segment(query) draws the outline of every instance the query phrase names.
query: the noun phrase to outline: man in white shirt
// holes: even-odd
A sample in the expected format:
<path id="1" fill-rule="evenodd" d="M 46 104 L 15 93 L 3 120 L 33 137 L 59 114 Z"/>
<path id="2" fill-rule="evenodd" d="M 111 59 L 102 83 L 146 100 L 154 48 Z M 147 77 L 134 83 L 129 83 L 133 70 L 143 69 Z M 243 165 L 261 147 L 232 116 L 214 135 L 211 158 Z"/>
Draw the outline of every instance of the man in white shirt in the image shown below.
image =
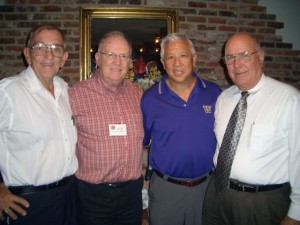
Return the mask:
<path id="1" fill-rule="evenodd" d="M 68 86 L 66 82 L 56 74 L 65 63 L 68 57 L 62 32 L 53 25 L 42 25 L 33 29 L 29 35 L 27 45 L 24 49 L 23 53 L 29 66 L 18 75 L 4 79 L 0 83 L 0 173 L 0 224 L 25 225 L 76 225 L 76 206 L 74 174 L 79 166 L 75 152 L 75 147 L 77 139 L 76 129 L 73 123 L 67 90 Z"/>
<path id="2" fill-rule="evenodd" d="M 300 132 L 300 95 L 298 90 L 293 87 L 266 76 L 262 70 L 264 54 L 255 38 L 246 32 L 240 32 L 230 37 L 225 46 L 225 55 L 223 59 L 226 65 L 230 77 L 235 84 L 221 93 L 217 102 L 215 114 L 215 132 L 218 144 L 214 158 L 216 173 L 208 189 L 205 200 L 203 215 L 205 225 L 300 225 L 300 140 L 299 136 Z M 243 129 L 237 147 L 231 168 L 227 188 L 223 191 L 218 191 L 214 188 L 219 185 L 215 179 L 221 171 L 218 167 L 220 161 L 219 152 L 226 128 L 231 115 L 241 96 L 241 92 L 246 91 L 250 94 L 247 98 L 247 111 Z"/>

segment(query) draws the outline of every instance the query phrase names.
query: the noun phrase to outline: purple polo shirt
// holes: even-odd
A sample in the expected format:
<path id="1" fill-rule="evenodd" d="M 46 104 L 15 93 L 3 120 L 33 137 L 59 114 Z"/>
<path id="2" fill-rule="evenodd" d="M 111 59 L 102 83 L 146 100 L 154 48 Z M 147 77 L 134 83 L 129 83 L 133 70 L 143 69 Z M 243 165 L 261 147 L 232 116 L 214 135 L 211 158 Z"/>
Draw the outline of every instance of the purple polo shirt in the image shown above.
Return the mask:
<path id="1" fill-rule="evenodd" d="M 201 176 L 209 171 L 213 168 L 213 157 L 216 146 L 216 141 L 214 133 L 214 113 L 216 100 L 221 91 L 217 85 L 211 82 L 200 79 L 196 74 L 192 74 L 197 77 L 197 81 L 193 89 L 187 102 L 184 101 L 167 86 L 166 81 L 168 75 L 165 75 L 162 80 L 144 93 L 141 102 L 145 135 L 143 143 L 144 146 L 151 145 L 149 156 L 149 163 L 155 170 L 173 177 L 184 178 L 195 178 Z"/>

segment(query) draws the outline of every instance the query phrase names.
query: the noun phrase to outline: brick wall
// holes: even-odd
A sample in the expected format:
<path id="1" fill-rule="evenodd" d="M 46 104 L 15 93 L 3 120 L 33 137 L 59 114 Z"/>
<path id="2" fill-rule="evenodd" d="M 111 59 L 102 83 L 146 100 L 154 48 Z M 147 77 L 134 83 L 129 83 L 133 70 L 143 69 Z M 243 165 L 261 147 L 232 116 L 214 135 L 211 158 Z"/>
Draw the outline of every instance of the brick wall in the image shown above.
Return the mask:
<path id="1" fill-rule="evenodd" d="M 228 36 L 233 33 L 239 31 L 248 31 L 256 35 L 261 42 L 266 54 L 264 69 L 265 73 L 275 78 L 291 84 L 300 89 L 300 51 L 292 50 L 292 44 L 282 42 L 282 37 L 276 35 L 276 29 L 280 29 L 285 25 L 281 22 L 276 20 L 276 15 L 267 14 L 265 7 L 258 6 L 257 0 L 196 0 L 192 1 L 184 0 L 6 0 L 0 8 L 0 79 L 17 73 L 24 69 L 24 64 L 21 54 L 24 46 L 27 33 L 32 27 L 44 22 L 51 22 L 57 25 L 66 32 L 66 36 L 69 54 L 69 59 L 60 73 L 63 78 L 71 85 L 75 83 L 79 80 L 80 55 L 79 48 L 80 21 L 79 8 L 81 6 L 114 5 L 119 6 L 158 7 L 179 8 L 179 31 L 187 34 L 195 44 L 198 55 L 196 70 L 203 78 L 214 81 L 224 88 L 229 85 L 223 68 L 219 62 L 221 56 L 223 45 Z"/>

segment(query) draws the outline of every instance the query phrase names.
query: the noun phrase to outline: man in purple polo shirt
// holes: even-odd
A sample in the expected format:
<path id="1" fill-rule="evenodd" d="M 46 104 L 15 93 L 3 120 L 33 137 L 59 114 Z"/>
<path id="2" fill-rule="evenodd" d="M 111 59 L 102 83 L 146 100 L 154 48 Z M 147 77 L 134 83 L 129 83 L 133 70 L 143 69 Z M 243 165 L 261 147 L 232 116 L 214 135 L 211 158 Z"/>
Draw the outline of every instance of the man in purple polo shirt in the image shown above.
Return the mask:
<path id="1" fill-rule="evenodd" d="M 150 145 L 149 162 L 154 171 L 151 179 L 149 193 L 150 225 L 202 225 L 202 208 L 204 196 L 213 168 L 213 157 L 216 145 L 216 139 L 213 131 L 214 125 L 214 112 L 216 100 L 221 91 L 216 84 L 201 79 L 193 71 L 196 61 L 196 54 L 193 44 L 184 34 L 172 33 L 163 38 L 161 45 L 161 61 L 167 73 L 159 83 L 144 93 L 141 104 L 143 115 L 145 133 L 144 146 Z"/>

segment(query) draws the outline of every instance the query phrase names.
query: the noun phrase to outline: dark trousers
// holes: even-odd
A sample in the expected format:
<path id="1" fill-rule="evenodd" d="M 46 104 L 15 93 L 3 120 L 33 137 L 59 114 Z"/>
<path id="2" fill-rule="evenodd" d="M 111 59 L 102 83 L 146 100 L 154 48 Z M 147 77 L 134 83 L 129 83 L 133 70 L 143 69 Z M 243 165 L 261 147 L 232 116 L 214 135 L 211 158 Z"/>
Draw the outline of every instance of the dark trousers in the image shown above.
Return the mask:
<path id="1" fill-rule="evenodd" d="M 142 217 L 142 193 L 143 179 L 142 177 L 136 180 L 129 181 L 126 185 L 118 187 L 111 187 L 104 184 L 91 184 L 81 180 L 77 181 L 79 197 L 78 207 L 79 223 L 81 225 L 141 225 Z"/>
<path id="2" fill-rule="evenodd" d="M 4 221 L 0 222 L 0 224 L 21 225 L 77 225 L 76 200 L 76 190 L 75 177 L 72 177 L 68 183 L 63 186 L 47 190 L 40 191 L 33 193 L 28 194 L 24 194 L 18 195 L 25 199 L 30 203 L 30 207 L 24 210 L 28 211 L 26 216 L 22 216 L 17 214 L 18 218 L 17 220 L 13 220 L 6 217 Z"/>
<path id="3" fill-rule="evenodd" d="M 290 204 L 290 200 L 289 196 L 291 192 L 290 184 L 274 190 L 254 193 L 244 192 L 231 189 L 226 190 L 225 193 L 217 194 L 215 189 L 214 180 L 212 179 L 207 191 L 205 198 L 203 210 L 203 225 L 279 225 L 281 220 L 286 216 Z"/>

